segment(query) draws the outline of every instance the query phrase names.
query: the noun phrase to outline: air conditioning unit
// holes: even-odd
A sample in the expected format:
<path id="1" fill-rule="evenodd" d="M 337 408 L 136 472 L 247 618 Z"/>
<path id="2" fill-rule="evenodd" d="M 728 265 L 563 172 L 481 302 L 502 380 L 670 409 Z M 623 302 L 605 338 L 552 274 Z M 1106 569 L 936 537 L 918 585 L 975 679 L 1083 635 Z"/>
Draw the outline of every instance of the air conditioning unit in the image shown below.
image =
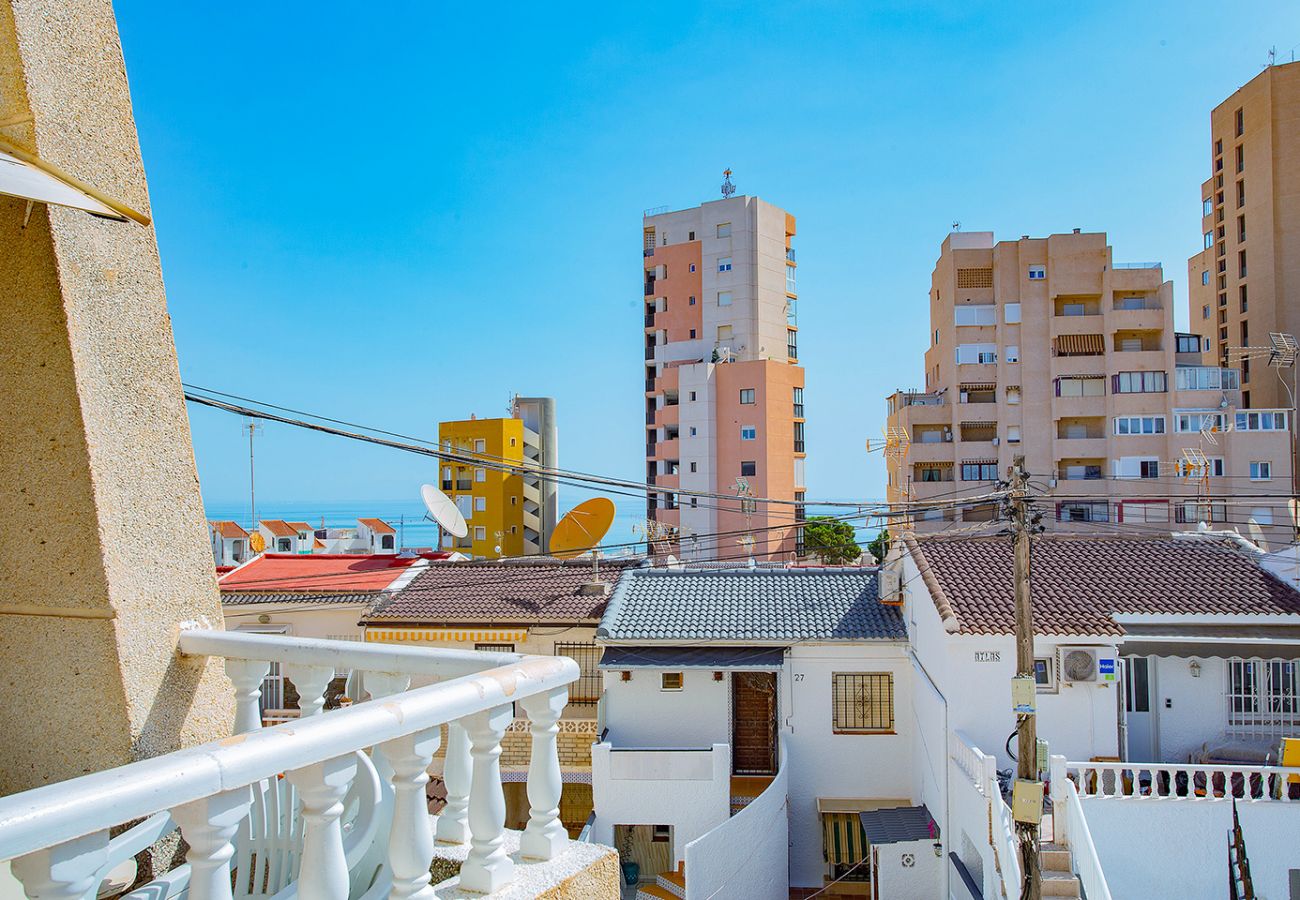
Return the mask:
<path id="1" fill-rule="evenodd" d="M 1059 651 L 1060 657 L 1060 679 L 1062 683 L 1098 684 L 1118 681 L 1117 665 L 1113 647 L 1061 647 Z"/>

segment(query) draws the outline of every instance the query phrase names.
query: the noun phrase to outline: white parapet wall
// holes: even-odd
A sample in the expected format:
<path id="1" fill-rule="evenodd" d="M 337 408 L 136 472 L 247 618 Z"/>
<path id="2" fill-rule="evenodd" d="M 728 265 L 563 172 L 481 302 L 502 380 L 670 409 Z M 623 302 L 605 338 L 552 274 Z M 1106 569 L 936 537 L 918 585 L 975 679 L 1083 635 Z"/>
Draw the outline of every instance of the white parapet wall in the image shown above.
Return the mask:
<path id="1" fill-rule="evenodd" d="M 763 793 L 734 816 L 686 846 L 685 859 L 688 874 L 686 900 L 704 900 L 708 898 L 743 897 L 749 900 L 785 900 L 789 895 L 788 769 L 782 745 L 782 764 L 776 777 Z"/>
<path id="2" fill-rule="evenodd" d="M 728 819 L 730 812 L 730 749 L 728 744 L 715 744 L 708 748 L 655 749 L 621 748 L 605 741 L 592 747 L 593 800 L 597 817 L 591 836 L 596 843 L 613 845 L 614 827 L 620 825 L 670 825 L 673 833 L 673 864 L 684 860 L 687 845 Z"/>

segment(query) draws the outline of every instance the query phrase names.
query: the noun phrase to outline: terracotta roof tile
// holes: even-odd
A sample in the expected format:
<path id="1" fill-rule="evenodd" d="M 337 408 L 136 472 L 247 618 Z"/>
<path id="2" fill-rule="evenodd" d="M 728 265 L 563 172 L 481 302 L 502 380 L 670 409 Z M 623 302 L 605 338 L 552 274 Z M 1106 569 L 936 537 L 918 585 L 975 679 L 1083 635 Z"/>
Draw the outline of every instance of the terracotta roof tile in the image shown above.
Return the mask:
<path id="1" fill-rule="evenodd" d="M 305 531 L 310 533 L 314 533 L 314 529 L 309 523 L 303 522 L 286 522 L 287 525 L 299 532 Z"/>
<path id="2" fill-rule="evenodd" d="M 273 604 L 306 603 L 317 605 L 337 605 L 370 604 L 384 595 L 377 592 L 347 593 L 326 595 L 307 593 L 282 593 L 274 592 L 266 593 L 235 591 L 221 591 L 221 601 L 224 606 L 235 606 Z"/>
<path id="3" fill-rule="evenodd" d="M 262 520 L 260 524 L 273 535 L 277 537 L 296 537 L 297 531 L 283 520 Z"/>
<path id="4" fill-rule="evenodd" d="M 1053 635 L 1122 635 L 1125 631 L 1112 619 L 1115 614 L 1193 615 L 1198 614 L 1300 614 L 1300 594 L 1261 568 L 1257 557 L 1232 543 L 1206 535 L 1159 538 L 1045 535 L 1034 538 L 1031 550 L 1032 595 L 1035 633 Z M 1013 548 L 1008 537 L 943 538 L 907 535 L 903 542 L 923 572 L 926 565 L 955 616 L 962 634 L 1008 634 L 1014 631 Z"/>
<path id="5" fill-rule="evenodd" d="M 214 530 L 224 538 L 237 539 L 245 539 L 249 537 L 248 532 L 235 522 L 231 521 L 214 521 L 209 524 Z"/>
<path id="6" fill-rule="evenodd" d="M 391 598 L 379 604 L 362 619 L 363 624 L 409 623 L 424 624 L 470 622 L 597 622 L 605 609 L 608 596 L 579 593 L 582 586 L 592 581 L 591 561 L 534 560 L 445 562 L 431 565 Z M 638 563 L 602 561 L 599 568 L 600 580 L 612 587 L 625 567 Z"/>
<path id="7" fill-rule="evenodd" d="M 358 522 L 376 533 L 381 533 L 392 534 L 396 533 L 395 529 L 390 525 L 382 520 L 377 518 L 359 518 Z"/>

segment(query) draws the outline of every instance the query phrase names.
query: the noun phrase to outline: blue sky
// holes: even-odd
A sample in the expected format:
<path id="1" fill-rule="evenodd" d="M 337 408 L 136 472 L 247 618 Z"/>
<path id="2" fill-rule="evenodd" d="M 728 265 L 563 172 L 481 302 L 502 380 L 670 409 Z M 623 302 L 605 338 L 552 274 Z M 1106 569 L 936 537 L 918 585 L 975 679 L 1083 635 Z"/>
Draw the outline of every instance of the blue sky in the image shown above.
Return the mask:
<path id="1" fill-rule="evenodd" d="M 510 392 L 558 397 L 563 466 L 638 479 L 643 473 L 641 210 L 657 206 L 685 207 L 716 197 L 722 169 L 731 166 L 738 189 L 781 205 L 798 217 L 801 360 L 806 367 L 810 498 L 882 498 L 884 465 L 862 445 L 880 434 L 886 393 L 921 383 L 930 268 L 953 221 L 1006 238 L 1079 228 L 1108 231 L 1117 260 L 1162 260 L 1175 286 L 1179 324 L 1186 323 L 1185 259 L 1199 248 L 1199 184 L 1209 173 L 1208 111 L 1261 69 L 1270 45 L 1286 60 L 1300 39 L 1300 4 L 1235 4 L 1230 27 L 1207 32 L 1206 22 L 1224 21 L 1223 5 L 1187 2 L 1060 4 L 685 3 L 560 5 L 418 4 L 169 4 L 121 0 L 117 6 L 183 376 L 189 382 L 430 438 L 442 419 L 503 414 Z M 409 498 L 434 469 L 420 458 L 268 424 L 258 441 L 258 493 L 266 499 L 331 502 Z M 240 501 L 247 493 L 246 442 L 235 417 L 190 407 L 202 491 L 210 503 Z"/>

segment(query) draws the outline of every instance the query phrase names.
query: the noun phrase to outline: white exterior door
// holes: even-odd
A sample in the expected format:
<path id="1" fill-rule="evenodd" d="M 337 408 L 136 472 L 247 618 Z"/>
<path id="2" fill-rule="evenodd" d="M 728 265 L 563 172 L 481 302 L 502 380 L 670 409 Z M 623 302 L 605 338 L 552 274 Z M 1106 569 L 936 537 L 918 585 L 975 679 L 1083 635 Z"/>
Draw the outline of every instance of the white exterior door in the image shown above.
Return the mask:
<path id="1" fill-rule="evenodd" d="M 1126 759 L 1135 762 L 1158 762 L 1158 749 L 1152 705 L 1155 692 L 1154 677 L 1156 668 L 1150 664 L 1150 658 L 1143 656 L 1125 656 L 1124 682 L 1126 730 L 1127 736 Z"/>

